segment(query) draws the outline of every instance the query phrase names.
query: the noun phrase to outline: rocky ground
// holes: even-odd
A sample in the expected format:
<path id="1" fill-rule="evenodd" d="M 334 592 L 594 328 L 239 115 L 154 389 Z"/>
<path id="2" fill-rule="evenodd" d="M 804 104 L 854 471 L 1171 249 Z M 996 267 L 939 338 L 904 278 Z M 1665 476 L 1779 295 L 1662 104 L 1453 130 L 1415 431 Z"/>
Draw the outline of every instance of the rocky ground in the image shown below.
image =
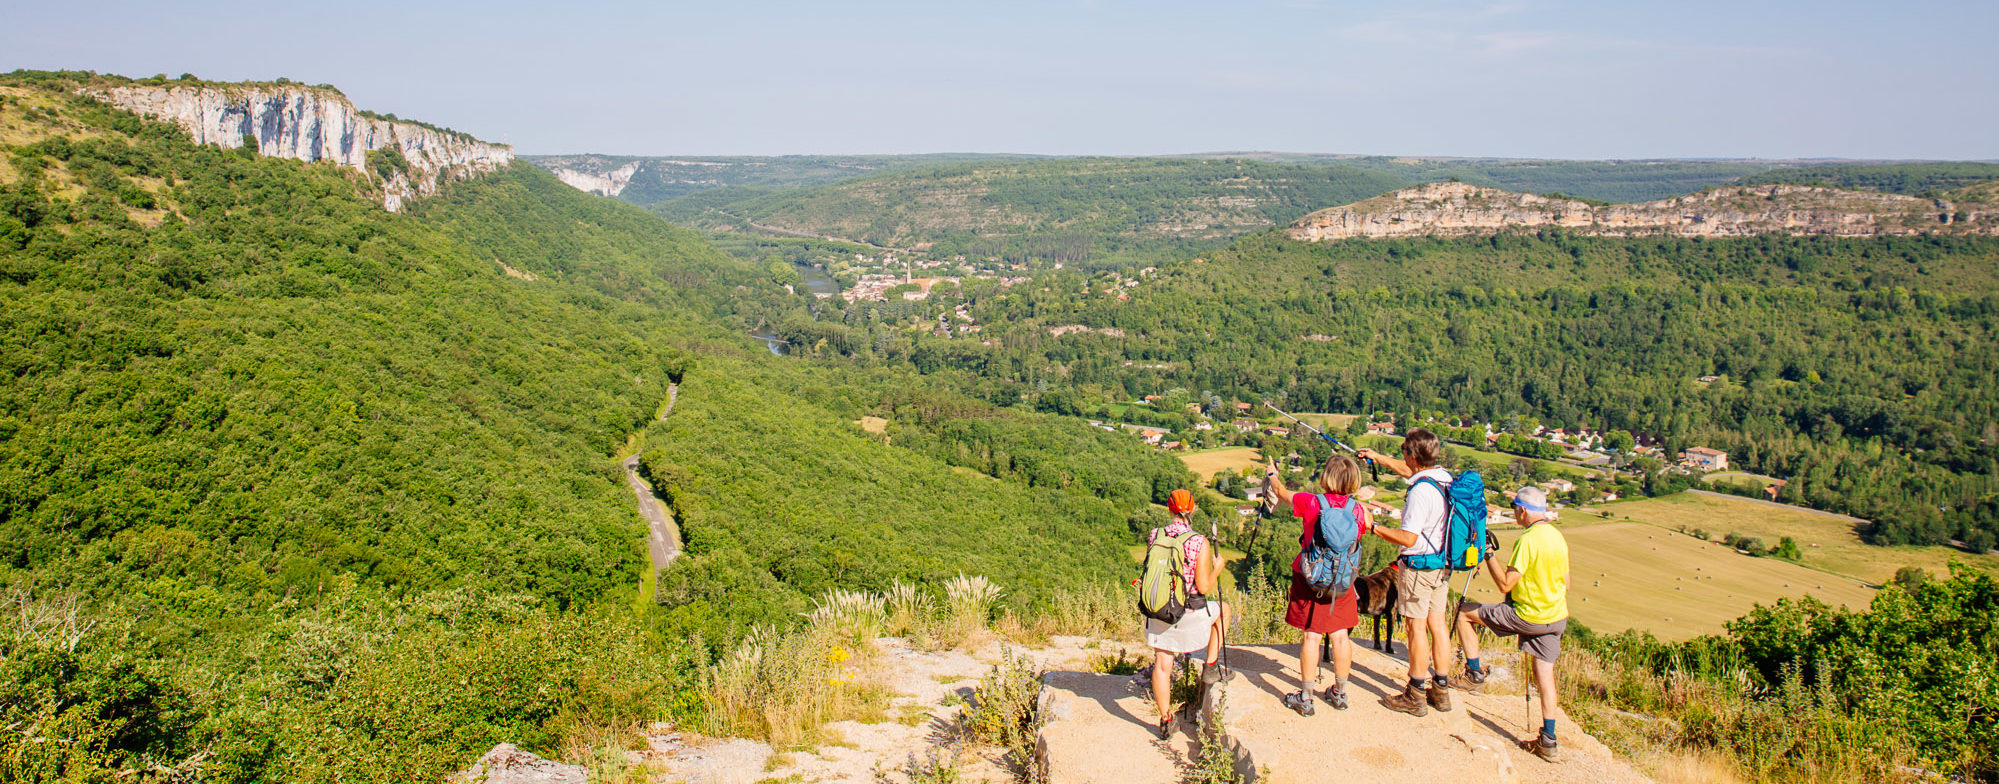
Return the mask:
<path id="1" fill-rule="evenodd" d="M 1503 669 L 1483 694 L 1454 693 L 1455 709 L 1418 718 L 1388 711 L 1378 701 L 1406 677 L 1406 664 L 1398 657 L 1357 648 L 1350 711 L 1335 711 L 1321 703 L 1315 717 L 1300 717 L 1277 702 L 1284 692 L 1295 688 L 1295 647 L 1237 646 L 1229 655 L 1239 674 L 1224 687 L 1225 727 L 1251 781 L 1304 783 L 1340 770 L 1390 781 L 1414 777 L 1462 782 L 1649 782 L 1648 778 L 1569 722 L 1562 725 L 1562 762 L 1549 764 L 1515 747 L 1538 729 L 1538 714 L 1528 715 L 1517 682 Z M 954 748 L 959 782 L 1018 781 L 1020 773 L 999 749 L 963 745 L 959 716 L 980 680 L 1002 656 L 998 640 L 951 652 L 920 650 L 899 639 L 882 639 L 866 673 L 892 694 L 885 720 L 872 723 L 844 721 L 827 726 L 820 743 L 807 749 L 777 750 L 754 740 L 704 737 L 659 724 L 647 730 L 647 748 L 632 753 L 630 761 L 652 781 L 697 784 L 753 784 L 757 782 L 909 782 L 909 765 L 929 761 L 939 748 Z M 1037 647 L 1015 650 L 1048 671 L 1040 702 L 1043 716 L 1037 763 L 1051 783 L 1185 781 L 1198 747 L 1191 728 L 1164 742 L 1153 737 L 1151 700 L 1126 676 L 1089 672 L 1092 658 L 1143 651 L 1136 645 L 1058 636 Z M 1514 668 L 1512 652 L 1497 658 Z"/>

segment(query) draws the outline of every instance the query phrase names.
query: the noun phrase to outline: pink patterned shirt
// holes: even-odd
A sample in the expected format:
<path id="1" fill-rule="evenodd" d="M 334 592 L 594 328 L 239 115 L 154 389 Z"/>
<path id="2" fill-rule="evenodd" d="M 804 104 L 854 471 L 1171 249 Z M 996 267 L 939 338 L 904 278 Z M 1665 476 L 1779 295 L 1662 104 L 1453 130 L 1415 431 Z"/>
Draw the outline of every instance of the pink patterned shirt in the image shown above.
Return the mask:
<path id="1" fill-rule="evenodd" d="M 1185 541 L 1183 548 L 1185 557 L 1182 567 L 1182 574 L 1187 592 L 1192 594 L 1197 592 L 1196 567 L 1200 557 L 1204 554 L 1208 544 L 1207 537 L 1196 534 Z M 1192 529 L 1186 522 L 1175 521 L 1163 529 L 1153 529 L 1148 536 L 1148 545 L 1154 543 L 1163 531 L 1165 536 L 1170 537 L 1178 536 Z"/>

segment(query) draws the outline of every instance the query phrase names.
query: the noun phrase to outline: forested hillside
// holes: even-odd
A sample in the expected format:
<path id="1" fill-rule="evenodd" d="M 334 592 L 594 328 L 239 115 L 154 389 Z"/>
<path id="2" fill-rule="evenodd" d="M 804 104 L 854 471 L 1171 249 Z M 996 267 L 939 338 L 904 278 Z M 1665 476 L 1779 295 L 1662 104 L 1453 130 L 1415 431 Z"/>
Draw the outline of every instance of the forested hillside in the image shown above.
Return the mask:
<path id="1" fill-rule="evenodd" d="M 1989 541 L 1999 522 L 1999 412 L 1988 388 L 1999 367 L 1991 337 L 1999 317 L 1999 241 L 1977 238 L 1812 239 L 1768 237 L 1724 241 L 1551 236 L 1355 241 L 1311 245 L 1260 234 L 1201 261 L 1178 262 L 1135 289 L 1081 274 L 1048 278 L 1043 286 L 945 296 L 936 302 L 848 306 L 838 319 L 783 321 L 794 341 L 826 351 L 903 358 L 919 367 L 959 367 L 1080 393 L 1082 410 L 1175 388 L 1249 401 L 1280 393 L 1302 410 L 1430 413 L 1496 422 L 1512 415 L 1538 416 L 1550 427 L 1582 424 L 1664 438 L 1671 449 L 1703 444 L 1723 449 L 1751 470 L 1792 479 L 1784 497 L 1878 521 L 1868 535 L 1881 542 Z M 962 301 L 987 329 L 979 342 L 900 332 L 893 324 L 927 308 L 942 313 Z M 1074 331 L 1055 337 L 1049 327 L 1073 324 L 1116 332 Z"/>
<path id="2" fill-rule="evenodd" d="M 431 781 L 502 740 L 546 751 L 622 722 L 700 713 L 696 671 L 750 622 L 794 623 L 808 593 L 834 584 L 872 588 L 974 568 L 1011 578 L 1009 600 L 1025 606 L 1066 580 L 1103 576 L 1132 515 L 1185 476 L 1178 464 L 1067 420 L 996 410 L 939 382 L 768 356 L 741 333 L 813 302 L 638 208 L 581 194 L 525 163 L 446 188 L 394 215 L 375 203 L 373 173 L 192 144 L 179 128 L 110 109 L 73 92 L 92 75 L 27 73 L 0 78 L 0 379 L 0 611 L 21 621 L 0 633 L 0 778 L 12 780 Z M 688 566 L 655 607 L 633 605 L 646 570 L 645 531 L 613 458 L 623 449 L 646 450 L 684 515 Z M 899 401 L 931 399 L 992 420 L 1019 451 L 989 466 L 954 451 L 950 427 Z M 1131 475 L 1063 478 L 1023 466 L 1064 465 L 1080 442 Z M 980 524 L 1040 545 L 1031 563 L 977 547 Z M 863 437 L 850 420 L 871 412 L 891 417 L 890 441 Z M 684 413 L 656 420 L 675 380 Z M 1000 479 L 968 475 L 950 466 L 982 466 Z"/>
<path id="3" fill-rule="evenodd" d="M 819 187 L 779 191 L 719 190 L 653 206 L 654 211 L 680 224 L 713 230 L 764 231 L 748 224 L 903 248 L 918 248 L 938 259 L 960 254 L 1018 263 L 1034 260 L 1074 264 L 1087 260 L 1162 258 L 1213 246 L 1240 234 L 1290 221 L 1322 205 L 1345 203 L 1388 191 L 1404 183 L 1391 177 L 1339 167 L 1303 167 L 1245 161 L 1148 158 L 1067 158 L 1022 162 L 987 162 L 867 177 Z"/>
<path id="4" fill-rule="evenodd" d="M 1971 162 L 1934 162 L 1899 164 L 1833 164 L 1772 170 L 1744 177 L 1740 182 L 1744 184 L 1781 183 L 1825 186 L 1922 196 L 1927 196 L 1999 180 L 1999 164 Z"/>
<path id="5" fill-rule="evenodd" d="M 887 172 L 933 168 L 974 162 L 1034 158 L 1020 155 L 947 154 L 885 155 L 688 156 L 675 157 L 590 155 L 527 156 L 529 161 L 553 172 L 603 176 L 623 170 L 611 195 L 643 207 L 709 190 L 741 187 L 760 188 L 792 188 L 816 186 Z"/>

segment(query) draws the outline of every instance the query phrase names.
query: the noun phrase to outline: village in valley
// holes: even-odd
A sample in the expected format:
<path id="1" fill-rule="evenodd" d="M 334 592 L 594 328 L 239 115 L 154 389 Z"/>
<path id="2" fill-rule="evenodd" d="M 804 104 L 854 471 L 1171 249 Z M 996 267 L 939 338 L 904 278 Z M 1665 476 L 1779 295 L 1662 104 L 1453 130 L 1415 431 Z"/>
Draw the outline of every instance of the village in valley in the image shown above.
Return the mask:
<path id="1" fill-rule="evenodd" d="M 1434 431 L 1446 442 L 1450 468 L 1481 470 L 1489 486 L 1507 493 L 1531 483 L 1544 489 L 1559 508 L 1674 492 L 1730 470 L 1726 452 L 1697 444 L 1671 452 L 1665 439 L 1621 431 L 1603 431 L 1586 426 L 1548 427 L 1529 417 L 1511 417 L 1496 423 L 1425 413 L 1419 416 L 1379 411 L 1369 415 L 1300 413 L 1296 414 L 1350 447 L 1366 447 L 1393 454 L 1403 432 L 1417 425 Z M 1182 389 L 1146 396 L 1115 407 L 1103 406 L 1088 423 L 1103 430 L 1126 433 L 1157 449 L 1175 453 L 1242 518 L 1256 515 L 1264 501 L 1261 478 L 1263 457 L 1273 457 L 1294 484 L 1310 476 L 1337 447 L 1301 425 L 1260 404 L 1190 396 Z M 1400 509 L 1385 503 L 1400 492 L 1384 487 L 1363 500 L 1378 515 L 1399 520 Z M 1759 497 L 1774 501 L 1785 482 L 1771 478 L 1760 489 Z M 1752 495 L 1727 485 L 1714 488 Z"/>

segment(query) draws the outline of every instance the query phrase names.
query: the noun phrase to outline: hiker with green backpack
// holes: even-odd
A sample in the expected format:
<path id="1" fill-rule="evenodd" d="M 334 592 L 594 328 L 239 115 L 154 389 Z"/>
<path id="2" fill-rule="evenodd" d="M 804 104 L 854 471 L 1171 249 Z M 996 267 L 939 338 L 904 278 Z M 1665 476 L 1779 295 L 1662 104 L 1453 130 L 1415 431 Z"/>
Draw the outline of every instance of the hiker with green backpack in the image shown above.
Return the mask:
<path id="1" fill-rule="evenodd" d="M 1400 529 L 1377 528 L 1378 535 L 1403 548 L 1396 565 L 1397 611 L 1405 620 L 1408 640 L 1409 678 L 1404 690 L 1381 701 L 1386 708 L 1418 716 L 1426 715 L 1429 708 L 1450 711 L 1449 680 L 1439 672 L 1438 657 L 1451 652 L 1449 586 L 1451 572 L 1472 570 L 1489 546 L 1485 525 L 1487 513 L 1483 479 L 1475 470 L 1454 477 L 1440 466 L 1443 453 L 1441 439 L 1425 428 L 1410 429 L 1401 446 L 1402 459 L 1392 458 L 1369 449 L 1357 450 L 1358 456 L 1390 469 L 1410 484 Z"/>
<path id="2" fill-rule="evenodd" d="M 1280 503 L 1288 503 L 1303 525 L 1299 555 L 1294 559 L 1285 622 L 1303 633 L 1300 650 L 1300 690 L 1282 697 L 1283 705 L 1305 716 L 1312 716 L 1322 642 L 1329 639 L 1335 681 L 1319 697 L 1338 711 L 1350 707 L 1346 687 L 1353 655 L 1349 632 L 1360 620 L 1354 583 L 1360 568 L 1362 540 L 1372 528 L 1368 512 L 1355 497 L 1361 486 L 1360 465 L 1350 457 L 1337 453 L 1326 461 L 1315 482 L 1317 492 L 1294 492 L 1284 485 L 1273 462 L 1266 466 L 1266 491 Z"/>
<path id="3" fill-rule="evenodd" d="M 1169 690 L 1176 657 L 1205 649 L 1202 682 L 1211 684 L 1227 679 L 1229 673 L 1219 662 L 1225 629 L 1229 619 L 1225 603 L 1207 597 L 1216 596 L 1223 560 L 1206 537 L 1194 531 L 1190 522 L 1196 506 L 1191 493 L 1183 488 L 1172 491 L 1167 504 L 1171 522 L 1150 532 L 1139 589 L 1139 610 L 1146 618 L 1146 638 L 1155 655 L 1150 674 L 1151 688 L 1161 716 L 1157 731 L 1162 740 L 1170 737 L 1175 727 Z"/>

